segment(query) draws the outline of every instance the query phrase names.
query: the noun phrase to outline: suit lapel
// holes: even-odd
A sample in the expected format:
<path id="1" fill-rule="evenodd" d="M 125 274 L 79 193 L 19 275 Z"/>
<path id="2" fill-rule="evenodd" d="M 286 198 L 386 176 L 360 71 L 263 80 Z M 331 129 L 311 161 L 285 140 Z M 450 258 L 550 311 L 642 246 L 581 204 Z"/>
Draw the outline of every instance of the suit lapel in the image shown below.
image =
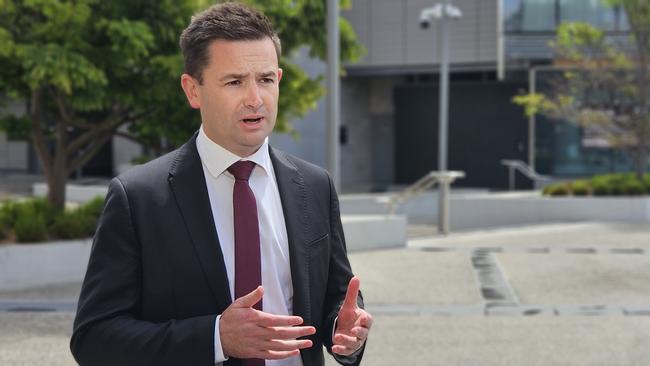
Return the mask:
<path id="1" fill-rule="evenodd" d="M 307 217 L 307 193 L 304 180 L 293 163 L 282 153 L 270 147 L 270 155 L 274 169 L 279 192 L 282 204 L 288 239 L 293 290 L 293 308 L 294 314 L 302 317 L 307 325 L 311 323 L 309 289 L 309 250 L 306 245 L 306 235 L 308 227 Z"/>
<path id="2" fill-rule="evenodd" d="M 196 146 L 196 133 L 189 141 L 178 150 L 177 157 L 170 170 L 169 181 L 170 186 L 192 241 L 193 246 L 207 280 L 219 307 L 220 313 L 232 302 L 224 260 L 215 226 L 204 174 L 200 158 Z"/>

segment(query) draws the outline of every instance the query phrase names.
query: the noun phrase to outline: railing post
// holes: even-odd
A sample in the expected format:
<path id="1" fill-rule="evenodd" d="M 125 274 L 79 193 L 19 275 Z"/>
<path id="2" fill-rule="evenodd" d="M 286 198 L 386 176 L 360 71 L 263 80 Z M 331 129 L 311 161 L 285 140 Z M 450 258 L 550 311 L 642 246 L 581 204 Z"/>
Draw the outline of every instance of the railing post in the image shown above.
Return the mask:
<path id="1" fill-rule="evenodd" d="M 514 191 L 515 189 L 515 173 L 514 166 L 512 165 L 508 165 L 509 177 L 509 191 Z"/>
<path id="2" fill-rule="evenodd" d="M 449 213 L 449 199 L 450 181 L 449 177 L 443 176 L 438 178 L 438 187 L 440 191 L 438 206 L 438 229 L 439 233 L 445 235 L 449 234 L 449 220 L 450 222 Z"/>

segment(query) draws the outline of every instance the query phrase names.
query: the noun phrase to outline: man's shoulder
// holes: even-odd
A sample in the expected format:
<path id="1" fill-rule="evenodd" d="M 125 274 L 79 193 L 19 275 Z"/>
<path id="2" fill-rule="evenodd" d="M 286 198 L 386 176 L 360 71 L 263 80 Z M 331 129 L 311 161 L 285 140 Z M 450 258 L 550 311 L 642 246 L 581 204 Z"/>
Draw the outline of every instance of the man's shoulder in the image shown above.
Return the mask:
<path id="1" fill-rule="evenodd" d="M 120 181 L 131 184 L 139 182 L 148 182 L 149 184 L 163 178 L 165 181 L 176 158 L 179 150 L 175 150 L 164 155 L 154 159 L 148 162 L 134 167 L 117 176 Z"/>
<path id="2" fill-rule="evenodd" d="M 307 161 L 296 156 L 275 148 L 271 148 L 272 154 L 278 161 L 283 163 L 288 164 L 297 170 L 301 175 L 314 177 L 325 178 L 329 179 L 329 173 L 323 168 L 313 163 Z"/>

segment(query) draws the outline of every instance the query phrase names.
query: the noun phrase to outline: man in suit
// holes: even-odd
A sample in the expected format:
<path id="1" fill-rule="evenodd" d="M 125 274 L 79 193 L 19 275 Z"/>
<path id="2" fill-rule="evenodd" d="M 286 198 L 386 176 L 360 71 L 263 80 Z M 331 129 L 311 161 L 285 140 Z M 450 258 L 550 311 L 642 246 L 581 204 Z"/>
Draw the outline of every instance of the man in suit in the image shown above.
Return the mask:
<path id="1" fill-rule="evenodd" d="M 268 146 L 268 137 L 274 127 L 282 71 L 278 66 L 280 43 L 267 18 L 255 10 L 236 3 L 218 4 L 195 16 L 180 38 L 186 68 L 180 82 L 191 107 L 201 110 L 201 129 L 181 148 L 112 180 L 95 238 L 80 298 L 71 344 L 74 357 L 82 365 L 286 365 L 323 366 L 323 344 L 342 365 L 359 365 L 373 317 L 363 309 L 358 279 L 353 277 L 346 252 L 336 192 L 326 171 Z"/>

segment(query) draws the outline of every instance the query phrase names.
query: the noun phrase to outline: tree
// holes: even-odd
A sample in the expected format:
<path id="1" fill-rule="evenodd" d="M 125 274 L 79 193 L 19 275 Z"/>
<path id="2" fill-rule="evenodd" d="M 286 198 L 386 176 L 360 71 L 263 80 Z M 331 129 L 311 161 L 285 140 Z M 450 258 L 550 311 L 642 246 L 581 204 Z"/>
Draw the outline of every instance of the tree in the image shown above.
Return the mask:
<path id="1" fill-rule="evenodd" d="M 627 52 L 611 42 L 603 32 L 586 23 L 566 23 L 558 27 L 556 40 L 551 45 L 556 54 L 556 64 L 560 65 L 563 71 L 561 76 L 551 81 L 549 93 L 524 94 L 514 98 L 514 102 L 525 107 L 527 115 L 540 113 L 554 119 L 561 119 L 571 121 L 607 139 L 612 146 L 624 149 L 630 153 L 634 161 L 637 177 L 641 179 L 645 171 L 650 150 L 650 3 L 645 0 L 608 0 L 611 6 L 621 6 L 627 16 L 631 31 L 630 45 L 633 51 Z"/>
<path id="2" fill-rule="evenodd" d="M 65 201 L 65 188 L 69 175 L 85 164 L 116 134 L 141 143 L 156 155 L 172 149 L 184 141 L 199 127 L 198 113 L 188 108 L 179 84 L 179 77 L 182 72 L 182 59 L 178 45 L 178 37 L 194 12 L 209 5 L 208 1 L 194 0 L 110 0 L 0 0 L 0 94 L 26 103 L 26 113 L 22 116 L 7 115 L 0 119 L 0 127 L 14 137 L 24 138 L 31 142 L 41 163 L 48 186 L 48 200 L 61 209 Z M 289 55 L 303 45 L 309 46 L 313 55 L 324 59 L 325 27 L 324 1 L 259 0 L 250 2 L 265 11 L 275 24 L 283 39 L 283 55 Z M 319 78 L 311 78 L 284 58 L 281 62 L 284 72 L 277 131 L 291 131 L 289 120 L 305 114 L 324 93 Z M 344 60 L 354 59 L 362 51 L 349 24 L 341 19 L 341 53 Z"/>
<path id="3" fill-rule="evenodd" d="M 26 138 L 30 141 L 38 156 L 49 188 L 48 198 L 57 208 L 62 208 L 65 201 L 65 186 L 69 175 L 89 161 L 122 125 L 136 123 L 156 112 L 157 102 L 173 97 L 174 93 L 165 85 L 181 63 L 177 48 L 177 34 L 193 11 L 189 2 L 166 1 L 111 1 L 87 0 L 69 1 L 47 0 L 0 0 L 0 65 L 0 91 L 12 98 L 26 102 L 26 113 L 23 117 L 10 116 L 3 119 L 3 127 L 11 134 Z"/>

